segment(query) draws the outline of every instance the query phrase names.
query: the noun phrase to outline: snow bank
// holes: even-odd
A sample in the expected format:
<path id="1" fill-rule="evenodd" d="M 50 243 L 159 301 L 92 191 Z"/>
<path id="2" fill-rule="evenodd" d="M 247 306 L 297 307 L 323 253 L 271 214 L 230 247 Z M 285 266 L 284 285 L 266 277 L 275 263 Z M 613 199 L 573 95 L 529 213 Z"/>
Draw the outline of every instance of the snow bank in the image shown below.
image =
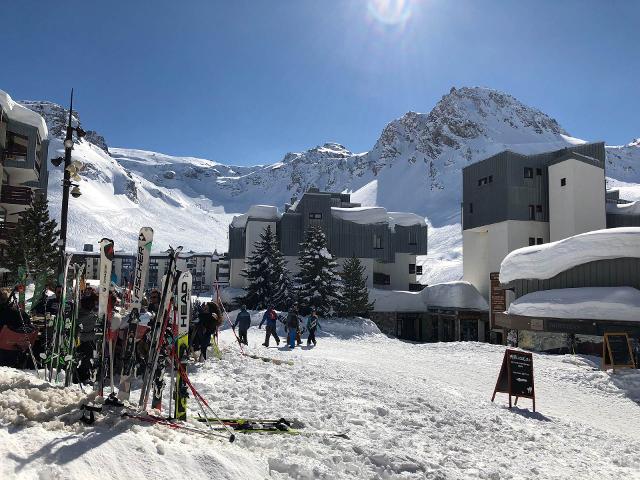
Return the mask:
<path id="1" fill-rule="evenodd" d="M 234 217 L 231 223 L 232 227 L 238 227 L 242 228 L 246 227 L 247 221 L 251 218 L 274 221 L 280 219 L 282 215 L 280 213 L 277 207 L 268 205 L 252 205 L 249 209 L 247 213 Z"/>
<path id="2" fill-rule="evenodd" d="M 318 332 L 318 336 L 324 336 L 328 335 L 343 339 L 381 334 L 380 330 L 374 322 L 368 319 L 359 317 L 353 318 L 335 318 L 321 319 L 320 323 L 323 329 Z"/>
<path id="3" fill-rule="evenodd" d="M 502 262 L 500 270 L 500 282 L 504 284 L 519 279 L 548 279 L 575 266 L 598 260 L 629 257 L 640 257 L 640 227 L 626 227 L 624 228 L 604 229 L 581 234 L 551 243 L 521 248 L 510 253 Z"/>
<path id="4" fill-rule="evenodd" d="M 471 283 L 463 281 L 453 281 L 433 285 L 425 287 L 421 292 L 416 292 L 389 290 L 371 289 L 369 294 L 370 302 L 375 300 L 374 311 L 381 312 L 424 312 L 430 307 L 470 309 L 488 311 L 489 307 L 486 301 Z"/>
<path id="5" fill-rule="evenodd" d="M 421 293 L 424 301 L 428 306 L 447 307 L 470 309 L 485 311 L 489 311 L 489 305 L 479 292 L 471 283 L 463 281 L 455 281 L 427 286 Z"/>
<path id="6" fill-rule="evenodd" d="M 332 215 L 337 218 L 359 224 L 373 224 L 386 223 L 393 229 L 395 225 L 406 226 L 413 226 L 415 225 L 426 226 L 425 218 L 413 213 L 401 212 L 388 212 L 384 207 L 374 206 L 372 207 L 355 207 L 351 208 L 331 207 Z"/>
<path id="7" fill-rule="evenodd" d="M 0 91 L 0 105 L 8 118 L 37 128 L 41 139 L 47 139 L 48 135 L 48 130 L 44 118 L 31 110 L 13 101 L 9 94 L 1 90 Z"/>
<path id="8" fill-rule="evenodd" d="M 625 204 L 606 203 L 606 212 L 611 214 L 624 215 L 640 215 L 640 201 L 637 201 Z"/>
<path id="9" fill-rule="evenodd" d="M 509 306 L 508 313 L 517 315 L 549 317 L 571 319 L 617 320 L 637 322 L 640 318 L 640 291 L 631 287 L 587 287 L 583 288 L 573 288 L 538 291 L 520 297 Z"/>

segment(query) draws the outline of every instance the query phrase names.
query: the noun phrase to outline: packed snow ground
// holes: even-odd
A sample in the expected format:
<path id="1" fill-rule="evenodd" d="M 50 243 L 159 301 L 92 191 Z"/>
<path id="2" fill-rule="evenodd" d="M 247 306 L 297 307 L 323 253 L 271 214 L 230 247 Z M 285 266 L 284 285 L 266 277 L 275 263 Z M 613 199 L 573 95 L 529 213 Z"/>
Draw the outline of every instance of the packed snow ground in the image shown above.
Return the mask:
<path id="1" fill-rule="evenodd" d="M 280 365 L 240 356 L 230 329 L 220 332 L 224 358 L 189 367 L 193 383 L 221 415 L 295 418 L 306 423 L 308 429 L 347 431 L 351 439 L 273 435 L 240 435 L 234 444 L 111 417 L 102 417 L 92 428 L 71 420 L 80 416 L 74 409 L 84 396 L 75 388 L 66 391 L 46 385 L 30 374 L 6 368 L 0 369 L 0 478 L 115 478 L 219 478 L 236 479 L 343 478 L 402 479 L 514 478 L 640 478 L 640 372 L 607 373 L 599 371 L 593 357 L 534 355 L 538 413 L 531 413 L 528 399 L 510 412 L 506 407 L 506 396 L 499 393 L 495 403 L 489 402 L 505 347 L 475 343 L 414 344 L 382 336 L 371 322 L 358 322 L 347 327 L 335 321 L 322 325 L 334 334 L 319 333 L 317 348 L 261 348 L 265 330 L 250 328 L 248 351 L 276 358 L 293 359 L 294 365 Z"/>

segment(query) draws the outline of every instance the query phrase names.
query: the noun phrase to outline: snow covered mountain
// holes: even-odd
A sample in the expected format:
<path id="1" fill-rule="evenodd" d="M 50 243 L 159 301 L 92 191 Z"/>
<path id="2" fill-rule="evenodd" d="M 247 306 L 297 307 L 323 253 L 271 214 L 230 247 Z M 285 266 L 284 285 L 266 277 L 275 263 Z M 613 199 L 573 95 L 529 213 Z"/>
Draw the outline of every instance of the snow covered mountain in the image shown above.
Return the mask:
<path id="1" fill-rule="evenodd" d="M 584 142 L 569 135 L 556 121 L 537 109 L 525 105 L 510 95 L 489 88 L 451 88 L 428 114 L 410 112 L 388 124 L 371 150 L 364 153 L 353 153 L 337 143 L 326 143 L 301 153 L 287 153 L 279 163 L 249 167 L 230 166 L 209 160 L 186 157 L 174 157 L 154 152 L 109 147 L 99 134 L 93 132 L 75 146 L 74 156 L 86 164 L 82 183 L 83 197 L 71 203 L 69 245 L 78 248 L 89 242 L 96 242 L 103 236 L 112 236 L 121 248 L 132 249 L 139 226 L 150 225 L 156 230 L 156 247 L 163 250 L 170 242 L 196 250 L 227 250 L 226 226 L 234 213 L 246 211 L 251 204 L 266 203 L 281 206 L 312 186 L 327 190 L 354 192 L 354 199 L 366 205 L 377 204 L 395 211 L 412 211 L 426 216 L 430 223 L 430 254 L 424 265 L 425 281 L 432 282 L 457 279 L 461 274 L 461 235 L 459 221 L 459 207 L 461 200 L 461 168 L 507 148 L 522 153 L 534 153 Z M 623 193 L 633 195 L 640 180 L 640 142 L 636 141 L 624 146 L 608 148 L 607 172 L 611 185 L 623 187 Z M 64 108 L 47 102 L 22 102 L 45 116 L 54 137 L 49 156 L 58 156 L 62 147 L 60 122 L 64 117 Z M 51 167 L 50 194 L 52 211 L 58 216 L 61 174 Z"/>

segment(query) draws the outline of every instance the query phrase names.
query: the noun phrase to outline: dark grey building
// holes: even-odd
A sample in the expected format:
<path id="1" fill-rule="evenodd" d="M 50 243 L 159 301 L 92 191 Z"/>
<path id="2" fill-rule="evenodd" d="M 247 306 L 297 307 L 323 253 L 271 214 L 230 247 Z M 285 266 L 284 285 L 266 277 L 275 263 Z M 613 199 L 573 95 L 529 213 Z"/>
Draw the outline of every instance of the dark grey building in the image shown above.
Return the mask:
<path id="1" fill-rule="evenodd" d="M 413 214 L 390 212 L 381 207 L 364 207 L 352 202 L 349 194 L 325 192 L 311 189 L 291 205 L 286 205 L 284 213 L 280 214 L 275 207 L 253 206 L 247 214 L 235 218 L 229 229 L 229 254 L 231 262 L 230 284 L 235 287 L 243 287 L 246 281 L 240 274 L 258 236 L 269 225 L 275 230 L 281 250 L 292 273 L 297 271 L 297 259 L 300 244 L 304 239 L 305 231 L 312 226 L 320 226 L 327 237 L 328 250 L 339 262 L 353 256 L 360 258 L 367 271 L 369 286 L 402 290 L 419 289 L 422 269 L 417 257 L 427 254 L 427 228 L 424 218 Z"/>

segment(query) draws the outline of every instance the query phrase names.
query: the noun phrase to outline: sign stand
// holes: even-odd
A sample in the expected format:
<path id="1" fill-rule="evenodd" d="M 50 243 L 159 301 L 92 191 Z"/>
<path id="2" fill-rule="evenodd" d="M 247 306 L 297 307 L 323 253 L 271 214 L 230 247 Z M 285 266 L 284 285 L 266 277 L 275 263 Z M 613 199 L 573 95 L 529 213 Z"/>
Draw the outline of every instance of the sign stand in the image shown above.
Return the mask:
<path id="1" fill-rule="evenodd" d="M 616 368 L 636 368 L 634 360 L 630 341 L 627 333 L 605 333 L 603 340 L 602 371 L 611 368 L 615 372 Z"/>
<path id="2" fill-rule="evenodd" d="M 531 353 L 518 350 L 506 349 L 500 371 L 491 400 L 493 402 L 497 392 L 509 394 L 509 408 L 512 408 L 512 396 L 516 397 L 513 405 L 517 405 L 518 398 L 530 398 L 533 403 L 533 411 L 536 412 L 535 403 L 535 394 L 533 368 L 533 358 Z"/>

